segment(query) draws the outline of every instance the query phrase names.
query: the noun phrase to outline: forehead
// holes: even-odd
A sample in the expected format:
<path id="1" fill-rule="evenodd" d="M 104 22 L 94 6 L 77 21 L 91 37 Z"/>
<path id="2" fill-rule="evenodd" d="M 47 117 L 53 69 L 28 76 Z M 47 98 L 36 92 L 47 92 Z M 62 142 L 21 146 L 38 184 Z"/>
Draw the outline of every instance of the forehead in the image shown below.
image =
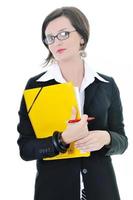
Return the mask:
<path id="1" fill-rule="evenodd" d="M 51 21 L 47 26 L 45 32 L 46 36 L 48 34 L 50 34 L 56 33 L 63 29 L 69 30 L 69 29 L 73 28 L 73 27 L 70 21 L 67 17 L 63 16 L 62 16 L 60 17 L 59 17 Z"/>

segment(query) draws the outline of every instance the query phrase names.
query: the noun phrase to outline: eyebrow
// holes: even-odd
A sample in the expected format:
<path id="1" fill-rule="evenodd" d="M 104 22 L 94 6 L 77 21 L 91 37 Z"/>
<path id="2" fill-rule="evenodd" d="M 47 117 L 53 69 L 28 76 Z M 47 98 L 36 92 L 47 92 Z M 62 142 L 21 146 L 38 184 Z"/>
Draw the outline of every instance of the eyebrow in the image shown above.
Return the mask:
<path id="1" fill-rule="evenodd" d="M 58 32 L 68 29 L 66 28 L 62 28 L 64 29 L 60 29 Z"/>
<path id="2" fill-rule="evenodd" d="M 60 29 L 58 32 L 58 33 L 67 29 L 68 28 L 62 28 L 64 29 Z M 54 34 L 50 33 L 45 36 L 53 35 Z"/>

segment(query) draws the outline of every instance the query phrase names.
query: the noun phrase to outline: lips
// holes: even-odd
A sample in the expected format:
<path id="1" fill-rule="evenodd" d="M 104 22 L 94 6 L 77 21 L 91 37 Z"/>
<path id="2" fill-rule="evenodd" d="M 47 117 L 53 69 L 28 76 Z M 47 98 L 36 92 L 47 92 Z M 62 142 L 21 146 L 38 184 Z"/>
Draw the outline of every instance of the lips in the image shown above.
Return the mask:
<path id="1" fill-rule="evenodd" d="M 61 48 L 57 50 L 57 53 L 62 53 L 67 49 L 63 48 Z"/>

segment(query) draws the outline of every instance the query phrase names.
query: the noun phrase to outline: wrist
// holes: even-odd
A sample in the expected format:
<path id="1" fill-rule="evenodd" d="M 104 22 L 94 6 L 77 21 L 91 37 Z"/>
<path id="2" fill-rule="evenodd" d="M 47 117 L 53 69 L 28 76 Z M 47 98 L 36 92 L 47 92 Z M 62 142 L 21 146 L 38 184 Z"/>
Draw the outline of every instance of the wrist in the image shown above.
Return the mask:
<path id="1" fill-rule="evenodd" d="M 61 135 L 61 137 L 62 141 L 66 144 L 70 144 L 71 143 L 69 138 L 68 137 L 67 135 L 66 137 L 66 132 L 63 132 Z"/>
<path id="2" fill-rule="evenodd" d="M 106 138 L 105 145 L 109 145 L 111 142 L 111 137 L 109 133 L 110 132 L 105 131 L 106 135 Z"/>
<path id="3" fill-rule="evenodd" d="M 61 132 L 55 131 L 52 138 L 53 143 L 55 147 L 58 152 L 65 153 L 69 147 L 69 144 L 66 144 L 63 140 L 61 136 L 62 136 L 62 133 Z"/>

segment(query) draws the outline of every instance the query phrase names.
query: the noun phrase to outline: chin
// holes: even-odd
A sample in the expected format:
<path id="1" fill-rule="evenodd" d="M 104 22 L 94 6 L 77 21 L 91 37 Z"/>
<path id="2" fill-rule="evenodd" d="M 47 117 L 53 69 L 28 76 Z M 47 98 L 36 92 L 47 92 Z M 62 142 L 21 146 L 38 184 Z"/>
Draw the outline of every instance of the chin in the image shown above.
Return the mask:
<path id="1" fill-rule="evenodd" d="M 61 55 L 63 56 L 59 56 L 55 58 L 58 62 L 66 62 L 71 60 L 72 58 L 72 56 L 68 55 L 70 56 L 66 55 Z"/>

